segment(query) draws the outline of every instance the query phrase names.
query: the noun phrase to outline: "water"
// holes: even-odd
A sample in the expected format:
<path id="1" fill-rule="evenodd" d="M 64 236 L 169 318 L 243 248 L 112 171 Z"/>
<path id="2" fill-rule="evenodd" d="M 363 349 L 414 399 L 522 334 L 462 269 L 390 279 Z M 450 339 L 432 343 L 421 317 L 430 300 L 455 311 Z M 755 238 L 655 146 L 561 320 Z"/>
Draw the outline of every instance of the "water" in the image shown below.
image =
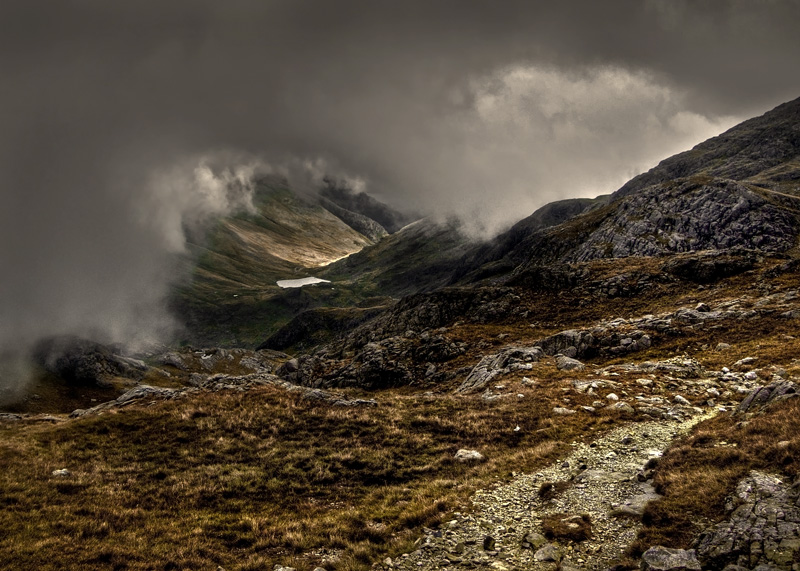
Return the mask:
<path id="1" fill-rule="evenodd" d="M 305 278 L 289 280 L 279 280 L 276 282 L 279 287 L 284 288 L 294 288 L 319 283 L 330 283 L 330 281 L 314 277 L 307 277 Z"/>

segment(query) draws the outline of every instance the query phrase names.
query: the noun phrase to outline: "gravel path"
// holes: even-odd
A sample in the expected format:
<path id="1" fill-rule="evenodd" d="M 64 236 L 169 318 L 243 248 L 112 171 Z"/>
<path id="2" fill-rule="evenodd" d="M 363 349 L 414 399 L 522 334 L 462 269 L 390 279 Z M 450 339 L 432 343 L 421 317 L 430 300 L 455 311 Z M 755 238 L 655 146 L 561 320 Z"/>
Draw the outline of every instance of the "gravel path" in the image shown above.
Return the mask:
<path id="1" fill-rule="evenodd" d="M 517 475 L 511 482 L 489 490 L 480 490 L 472 498 L 474 509 L 470 514 L 455 513 L 454 518 L 436 530 L 426 530 L 414 552 L 383 563 L 383 567 L 408 570 L 452 568 L 533 569 L 555 569 L 559 561 L 561 569 L 607 569 L 615 563 L 634 539 L 641 525 L 639 517 L 646 501 L 657 497 L 649 481 L 643 481 L 642 467 L 651 458 L 659 456 L 675 437 L 686 432 L 695 424 L 714 415 L 711 411 L 680 422 L 663 420 L 631 424 L 612 431 L 589 445 L 576 443 L 570 455 L 539 472 Z M 542 535 L 542 517 L 558 513 L 577 515 L 588 514 L 591 519 L 591 538 L 580 543 L 567 540 L 548 542 Z M 541 498 L 539 492 L 542 485 L 549 482 L 555 485 L 552 498 Z M 564 525 L 578 529 L 580 519 L 564 521 Z"/>

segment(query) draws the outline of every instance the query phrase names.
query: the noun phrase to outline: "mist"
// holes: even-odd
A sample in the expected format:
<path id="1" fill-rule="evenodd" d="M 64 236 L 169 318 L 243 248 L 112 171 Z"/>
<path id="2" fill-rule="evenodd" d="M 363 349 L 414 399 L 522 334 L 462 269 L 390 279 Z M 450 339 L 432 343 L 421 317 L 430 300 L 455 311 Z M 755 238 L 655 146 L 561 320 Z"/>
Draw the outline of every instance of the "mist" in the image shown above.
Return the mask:
<path id="1" fill-rule="evenodd" d="M 487 238 L 551 200 L 612 192 L 631 177 L 747 118 L 800 95 L 800 77 L 794 72 L 800 51 L 800 3 L 793 1 L 637 1 L 509 2 L 243 1 L 143 1 L 124 5 L 93 0 L 65 0 L 35 3 L 9 0 L 0 7 L 0 185 L 3 207 L 0 211 L 0 349 L 21 348 L 48 334 L 71 333 L 135 345 L 170 338 L 177 323 L 165 309 L 165 298 L 180 275 L 174 258 L 184 252 L 186 237 L 217 217 L 252 208 L 250 181 L 260 173 L 281 173 L 299 188 L 312 189 L 326 174 L 346 181 L 401 209 L 441 216 L 458 215 L 474 235 Z"/>

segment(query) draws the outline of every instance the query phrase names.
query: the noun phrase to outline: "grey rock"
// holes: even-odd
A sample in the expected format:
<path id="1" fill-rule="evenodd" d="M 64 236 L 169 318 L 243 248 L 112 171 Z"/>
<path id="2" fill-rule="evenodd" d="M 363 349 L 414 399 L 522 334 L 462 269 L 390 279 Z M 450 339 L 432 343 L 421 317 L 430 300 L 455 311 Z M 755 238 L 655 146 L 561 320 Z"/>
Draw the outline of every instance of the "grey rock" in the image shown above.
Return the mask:
<path id="1" fill-rule="evenodd" d="M 559 370 L 572 371 L 581 371 L 586 367 L 583 363 L 573 358 L 571 358 L 565 355 L 556 355 L 556 365 Z"/>
<path id="2" fill-rule="evenodd" d="M 541 534 L 537 532 L 529 532 L 524 535 L 522 543 L 524 547 L 528 547 L 537 550 L 544 545 L 547 541 L 545 537 Z"/>
<path id="3" fill-rule="evenodd" d="M 469 393 L 481 390 L 496 377 L 509 371 L 511 366 L 538 361 L 544 355 L 540 347 L 510 347 L 498 353 L 483 357 L 472 370 L 456 391 L 460 393 Z"/>
<path id="4" fill-rule="evenodd" d="M 800 392 L 800 386 L 791 381 L 781 381 L 765 386 L 759 386 L 752 390 L 736 409 L 737 413 L 746 413 L 755 412 L 762 409 L 772 403 L 790 398 L 796 398 Z"/>
<path id="5" fill-rule="evenodd" d="M 629 404 L 623 401 L 620 401 L 606 407 L 611 410 L 616 410 L 627 413 L 636 413 L 635 409 Z"/>
<path id="6" fill-rule="evenodd" d="M 461 449 L 455 453 L 455 459 L 461 462 L 467 463 L 478 462 L 483 461 L 485 457 L 479 452 L 475 450 Z"/>
<path id="7" fill-rule="evenodd" d="M 175 389 L 159 387 L 155 387 L 148 385 L 139 385 L 126 392 L 115 400 L 118 405 L 122 405 L 137 400 L 154 397 L 161 398 L 170 398 L 179 393 L 179 390 Z"/>
<path id="8" fill-rule="evenodd" d="M 576 413 L 576 411 L 574 410 L 562 407 L 554 407 L 552 411 L 554 415 L 571 415 Z"/>
<path id="9" fill-rule="evenodd" d="M 176 368 L 180 370 L 186 370 L 187 366 L 183 358 L 180 354 L 173 352 L 169 352 L 160 356 L 158 360 L 159 364 L 166 366 L 171 366 Z"/>
<path id="10" fill-rule="evenodd" d="M 556 562 L 560 561 L 562 554 L 556 545 L 551 543 L 547 543 L 537 550 L 534 555 L 535 562 Z"/>
<path id="11" fill-rule="evenodd" d="M 673 549 L 660 546 L 650 547 L 644 554 L 643 553 L 640 568 L 644 571 L 701 571 L 701 565 L 697 558 L 694 550 L 689 550 Z"/>

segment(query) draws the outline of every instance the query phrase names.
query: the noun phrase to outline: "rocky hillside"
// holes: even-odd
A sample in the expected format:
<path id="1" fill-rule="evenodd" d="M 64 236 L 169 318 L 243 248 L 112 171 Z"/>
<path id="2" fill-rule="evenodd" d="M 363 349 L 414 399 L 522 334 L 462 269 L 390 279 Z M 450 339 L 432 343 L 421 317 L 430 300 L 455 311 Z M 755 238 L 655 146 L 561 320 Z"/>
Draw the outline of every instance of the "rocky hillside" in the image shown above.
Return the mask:
<path id="1" fill-rule="evenodd" d="M 779 106 L 761 116 L 746 121 L 713 138 L 706 141 L 687 151 L 664 160 L 651 170 L 636 177 L 627 183 L 614 195 L 615 199 L 633 194 L 644 188 L 666 181 L 697 175 L 704 175 L 752 183 L 765 188 L 796 195 L 800 193 L 800 98 Z"/>
<path id="2" fill-rule="evenodd" d="M 376 222 L 389 233 L 394 233 L 413 221 L 418 217 L 400 212 L 390 207 L 364 192 L 356 192 L 332 179 L 326 178 L 325 185 L 320 191 L 321 198 L 347 211 L 358 214 Z"/>

